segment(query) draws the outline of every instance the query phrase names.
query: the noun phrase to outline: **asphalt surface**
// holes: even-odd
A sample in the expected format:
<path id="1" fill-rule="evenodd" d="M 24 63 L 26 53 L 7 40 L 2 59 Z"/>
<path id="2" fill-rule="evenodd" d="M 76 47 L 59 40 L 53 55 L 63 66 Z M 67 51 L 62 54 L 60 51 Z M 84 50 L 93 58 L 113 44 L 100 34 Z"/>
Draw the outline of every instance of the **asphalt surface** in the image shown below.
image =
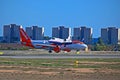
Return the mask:
<path id="1" fill-rule="evenodd" d="M 53 59 L 60 58 L 120 58 L 120 54 L 69 54 L 63 53 L 65 54 L 46 54 L 32 55 L 1 55 L 0 58 L 27 58 L 25 59 L 30 58 L 38 58 L 45 59 L 49 58 Z"/>

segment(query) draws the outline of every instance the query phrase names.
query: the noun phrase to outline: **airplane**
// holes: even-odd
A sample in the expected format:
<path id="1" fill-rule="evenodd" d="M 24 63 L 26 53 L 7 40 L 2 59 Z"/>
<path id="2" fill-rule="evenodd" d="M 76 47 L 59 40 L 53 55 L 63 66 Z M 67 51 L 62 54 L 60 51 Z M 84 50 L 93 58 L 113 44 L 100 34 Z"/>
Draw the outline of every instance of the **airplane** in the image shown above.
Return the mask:
<path id="1" fill-rule="evenodd" d="M 78 51 L 82 49 L 86 49 L 88 46 L 82 42 L 78 41 L 74 41 L 70 40 L 69 36 L 68 39 L 64 40 L 66 39 L 55 38 L 48 40 L 34 40 L 30 39 L 30 38 L 27 34 L 23 29 L 21 25 L 19 32 L 20 30 L 20 40 L 22 45 L 28 46 L 32 48 L 40 49 L 44 49 L 48 50 L 49 54 L 50 53 L 53 51 L 57 53 L 59 53 L 61 50 L 69 52 L 72 50 L 74 50 Z"/>

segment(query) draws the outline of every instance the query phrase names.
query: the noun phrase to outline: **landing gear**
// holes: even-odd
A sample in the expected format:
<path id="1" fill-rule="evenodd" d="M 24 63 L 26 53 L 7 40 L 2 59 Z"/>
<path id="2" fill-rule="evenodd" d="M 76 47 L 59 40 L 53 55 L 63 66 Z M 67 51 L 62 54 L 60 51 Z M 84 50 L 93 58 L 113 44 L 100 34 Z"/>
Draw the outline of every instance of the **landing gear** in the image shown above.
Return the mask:
<path id="1" fill-rule="evenodd" d="M 47 51 L 50 53 L 52 53 L 52 50 Z"/>
<path id="2" fill-rule="evenodd" d="M 88 47 L 86 47 L 85 49 L 86 53 L 88 51 Z"/>
<path id="3" fill-rule="evenodd" d="M 76 54 L 80 54 L 79 49 L 78 51 L 77 49 Z"/>

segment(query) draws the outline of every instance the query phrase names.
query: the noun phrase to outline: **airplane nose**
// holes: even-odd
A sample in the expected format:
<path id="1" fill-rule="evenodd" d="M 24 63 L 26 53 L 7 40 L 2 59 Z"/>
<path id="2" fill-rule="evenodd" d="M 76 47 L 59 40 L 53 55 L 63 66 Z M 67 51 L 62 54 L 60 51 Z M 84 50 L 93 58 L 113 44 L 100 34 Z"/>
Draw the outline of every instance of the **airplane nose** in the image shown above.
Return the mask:
<path id="1" fill-rule="evenodd" d="M 89 47 L 85 44 L 85 46 L 84 44 L 85 48 Z"/>
<path id="2" fill-rule="evenodd" d="M 85 49 L 84 47 L 85 51 L 88 51 L 88 47 L 85 43 L 84 45 Z"/>
<path id="3" fill-rule="evenodd" d="M 87 48 L 89 47 L 85 44 L 83 44 L 84 49 L 85 48 Z"/>

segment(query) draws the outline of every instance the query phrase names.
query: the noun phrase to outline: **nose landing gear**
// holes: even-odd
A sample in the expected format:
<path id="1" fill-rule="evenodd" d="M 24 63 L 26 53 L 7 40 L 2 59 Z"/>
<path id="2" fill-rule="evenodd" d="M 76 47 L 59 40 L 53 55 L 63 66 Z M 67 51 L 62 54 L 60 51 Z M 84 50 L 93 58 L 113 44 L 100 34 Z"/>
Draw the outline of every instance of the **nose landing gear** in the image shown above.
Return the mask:
<path id="1" fill-rule="evenodd" d="M 88 51 L 88 47 L 86 47 L 85 49 L 86 53 Z"/>

